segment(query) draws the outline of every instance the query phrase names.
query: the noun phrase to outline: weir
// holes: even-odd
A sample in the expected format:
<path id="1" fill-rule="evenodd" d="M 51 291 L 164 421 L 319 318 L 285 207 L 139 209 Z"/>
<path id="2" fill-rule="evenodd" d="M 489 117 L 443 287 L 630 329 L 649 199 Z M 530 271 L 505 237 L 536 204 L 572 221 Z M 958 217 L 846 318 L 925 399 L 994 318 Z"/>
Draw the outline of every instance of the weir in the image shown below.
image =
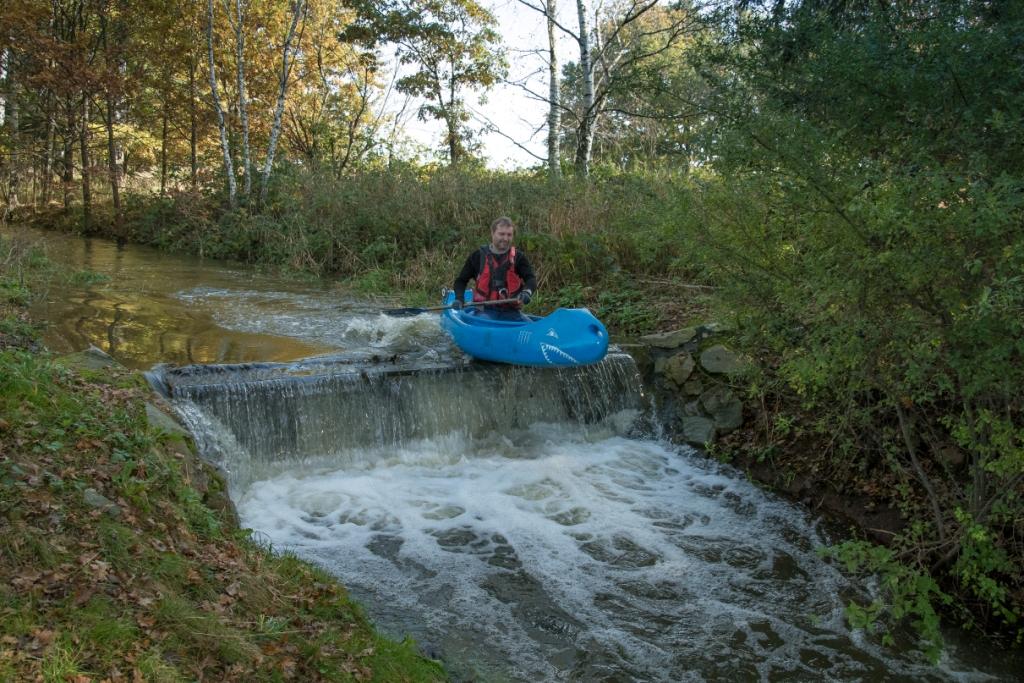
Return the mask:
<path id="1" fill-rule="evenodd" d="M 300 466 L 348 466 L 365 463 L 383 448 L 454 433 L 473 439 L 491 433 L 525 429 L 536 423 L 596 424 L 614 417 L 628 422 L 644 408 L 646 399 L 635 363 L 628 354 L 613 351 L 599 364 L 579 368 L 543 369 L 470 362 L 458 364 L 361 354 L 341 354 L 285 363 L 159 367 L 150 373 L 150 381 L 170 398 L 199 440 L 202 451 L 225 469 L 233 488 L 244 488 L 253 478 L 271 475 Z"/>
<path id="2" fill-rule="evenodd" d="M 186 420 L 203 454 L 224 470 L 242 522 L 275 548 L 293 552 L 336 573 L 376 623 L 393 637 L 410 636 L 444 661 L 455 680 L 522 681 L 827 679 L 917 681 L 933 671 L 920 657 L 897 658 L 845 627 L 844 596 L 861 593 L 815 550 L 828 542 L 815 519 L 752 486 L 734 473 L 655 436 L 641 379 L 632 357 L 616 350 L 596 365 L 571 369 L 540 369 L 455 360 L 433 348 L 414 357 L 363 350 L 282 363 L 158 366 L 148 376 Z"/>

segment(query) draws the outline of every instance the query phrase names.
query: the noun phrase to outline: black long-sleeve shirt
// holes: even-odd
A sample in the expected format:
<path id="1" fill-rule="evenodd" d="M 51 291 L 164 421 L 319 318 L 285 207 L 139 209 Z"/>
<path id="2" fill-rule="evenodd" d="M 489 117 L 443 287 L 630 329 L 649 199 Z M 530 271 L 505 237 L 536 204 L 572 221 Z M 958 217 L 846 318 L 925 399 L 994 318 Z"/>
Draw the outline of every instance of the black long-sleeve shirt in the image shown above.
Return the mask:
<path id="1" fill-rule="evenodd" d="M 465 290 L 470 280 L 475 280 L 482 270 L 484 265 L 484 249 L 493 254 L 489 245 L 476 250 L 468 256 L 460 272 L 456 278 L 453 287 L 457 300 L 463 300 Z M 515 268 L 516 274 L 523 280 L 525 288 L 535 292 L 537 284 L 535 273 L 529 261 L 524 252 L 516 247 Z M 500 257 L 505 255 L 495 255 Z"/>

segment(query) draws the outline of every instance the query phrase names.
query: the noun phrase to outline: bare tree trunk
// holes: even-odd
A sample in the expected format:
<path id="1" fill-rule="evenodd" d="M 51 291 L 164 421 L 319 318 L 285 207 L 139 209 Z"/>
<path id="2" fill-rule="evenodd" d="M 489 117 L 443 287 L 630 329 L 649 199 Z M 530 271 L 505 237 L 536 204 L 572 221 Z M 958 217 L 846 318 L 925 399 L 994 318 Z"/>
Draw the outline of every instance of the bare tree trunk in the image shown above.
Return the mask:
<path id="1" fill-rule="evenodd" d="M 162 115 L 161 146 L 161 164 L 160 187 L 160 198 L 166 197 L 167 161 L 167 148 L 168 126 L 168 106 L 165 99 Z"/>
<path id="2" fill-rule="evenodd" d="M 214 16 L 213 11 L 213 0 L 207 0 L 208 12 L 207 33 L 209 68 L 212 103 L 217 114 L 226 177 L 228 186 L 229 204 L 232 209 L 237 208 L 237 188 L 234 173 L 233 163 L 231 157 L 224 112 L 217 92 L 216 73 L 214 56 L 213 29 Z"/>
<path id="3" fill-rule="evenodd" d="M 578 41 L 580 53 L 580 66 L 583 82 L 582 113 L 577 135 L 577 145 L 575 165 L 577 175 L 585 178 L 589 176 L 590 164 L 593 140 L 593 126 L 595 113 L 594 100 L 594 77 L 590 49 L 590 39 L 587 10 L 585 0 L 576 0 L 579 25 Z"/>
<path id="4" fill-rule="evenodd" d="M 554 179 L 559 178 L 561 174 L 559 147 L 559 135 L 561 123 L 560 78 L 555 37 L 555 26 L 556 0 L 547 0 L 547 15 L 546 19 L 549 48 L 549 91 L 548 140 L 548 156 L 549 178 Z"/>
<path id="5" fill-rule="evenodd" d="M 243 163 L 244 187 L 243 192 L 247 204 L 252 193 L 251 158 L 249 132 L 248 107 L 244 66 L 245 29 L 244 24 L 245 13 L 243 0 L 235 0 L 235 16 L 231 21 L 235 36 L 236 66 L 236 77 L 238 92 L 238 99 L 239 115 L 242 128 Z"/>
<path id="6" fill-rule="evenodd" d="M 16 67 L 13 51 L 7 50 L 0 60 L 0 75 L 4 75 L 0 92 L 5 106 L 5 110 L 0 118 L 0 124 L 6 124 L 9 130 L 10 148 L 7 203 L 9 207 L 14 207 L 19 205 L 18 192 L 20 181 L 20 135 L 19 88 L 16 75 Z"/>
<path id="7" fill-rule="evenodd" d="M 44 101 L 46 120 L 45 145 L 42 174 L 42 205 L 49 204 L 54 161 L 55 131 L 56 126 L 55 115 L 55 98 L 48 92 Z"/>
<path id="8" fill-rule="evenodd" d="M 65 100 L 66 129 L 64 134 L 63 147 L 63 201 L 65 210 L 70 209 L 71 203 L 71 193 L 74 176 L 74 140 L 76 133 L 76 109 L 69 95 Z"/>
<path id="9" fill-rule="evenodd" d="M 6 123 L 6 115 L 8 96 L 8 90 L 6 86 L 8 79 L 8 63 L 11 58 L 11 49 L 5 49 L 0 52 L 0 128 Z"/>
<path id="10" fill-rule="evenodd" d="M 106 122 L 109 182 L 111 187 L 115 226 L 115 234 L 119 237 L 123 237 L 121 230 L 123 224 L 119 191 L 119 179 L 118 156 L 114 133 L 114 110 L 115 106 L 113 94 L 108 90 L 106 98 Z"/>
<path id="11" fill-rule="evenodd" d="M 448 141 L 450 160 L 450 166 L 456 166 L 461 160 L 461 156 L 459 146 L 457 124 L 451 118 L 447 121 L 448 135 Z"/>
<path id="12" fill-rule="evenodd" d="M 190 129 L 190 181 L 192 190 L 196 191 L 198 187 L 197 132 L 198 125 L 196 73 L 197 68 L 197 64 L 195 60 L 190 57 L 189 68 Z"/>
<path id="13" fill-rule="evenodd" d="M 104 7 L 100 17 L 101 27 L 101 37 L 107 73 L 111 81 L 106 88 L 105 105 L 106 103 L 105 124 L 107 137 L 108 175 L 114 211 L 114 232 L 119 238 L 123 238 L 122 231 L 123 224 L 119 191 L 118 149 L 114 134 L 114 125 L 117 105 L 116 90 L 119 86 L 121 73 L 120 53 L 125 39 L 123 22 L 116 21 L 113 29 L 109 30 L 109 18 Z M 111 42 L 110 33 L 114 34 Z"/>
<path id="14" fill-rule="evenodd" d="M 268 146 L 267 156 L 262 173 L 259 203 L 262 208 L 267 196 L 268 187 L 278 140 L 280 136 L 287 84 L 290 73 L 291 65 L 289 58 L 292 42 L 301 16 L 304 20 L 308 7 L 306 0 L 297 0 L 293 5 L 293 18 L 284 42 L 282 64 L 279 82 L 278 98 Z"/>
<path id="15" fill-rule="evenodd" d="M 79 132 L 81 163 L 83 214 L 83 232 L 87 234 L 91 228 L 91 199 L 90 172 L 89 137 L 89 94 L 83 94 L 81 110 L 82 118 Z"/>
<path id="16" fill-rule="evenodd" d="M 10 163 L 9 188 L 10 193 L 8 203 L 10 207 L 16 207 L 20 204 L 18 193 L 21 182 L 20 116 L 19 87 L 13 76 L 13 71 L 9 64 L 8 81 L 8 90 L 10 97 L 7 114 L 10 133 L 11 149 Z"/>

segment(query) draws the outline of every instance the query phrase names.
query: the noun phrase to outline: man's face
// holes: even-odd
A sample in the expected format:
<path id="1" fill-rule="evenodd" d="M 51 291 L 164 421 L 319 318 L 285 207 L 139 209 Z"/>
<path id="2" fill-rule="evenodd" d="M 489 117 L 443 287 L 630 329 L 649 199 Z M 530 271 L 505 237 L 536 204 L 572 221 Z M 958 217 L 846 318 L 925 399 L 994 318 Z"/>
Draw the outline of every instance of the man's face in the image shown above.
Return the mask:
<path id="1" fill-rule="evenodd" d="M 492 230 L 492 247 L 499 253 L 506 251 L 511 247 L 514 234 L 514 227 L 509 225 L 501 225 Z"/>

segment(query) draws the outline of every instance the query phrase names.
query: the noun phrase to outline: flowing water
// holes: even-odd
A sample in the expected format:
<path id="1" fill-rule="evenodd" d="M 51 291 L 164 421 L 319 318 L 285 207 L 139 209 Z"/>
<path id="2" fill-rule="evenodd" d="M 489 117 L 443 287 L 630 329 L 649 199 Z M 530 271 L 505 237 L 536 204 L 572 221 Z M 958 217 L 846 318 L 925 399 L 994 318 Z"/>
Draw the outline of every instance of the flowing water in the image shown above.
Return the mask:
<path id="1" fill-rule="evenodd" d="M 887 680 L 1015 680 L 1021 662 L 980 643 L 952 643 L 938 666 L 926 662 L 906 633 L 895 648 L 883 648 L 877 636 L 846 627 L 842 609 L 851 598 L 871 599 L 874 583 L 850 580 L 817 553 L 830 539 L 820 519 L 751 485 L 742 475 L 659 438 L 632 358 L 615 351 L 599 366 L 577 370 L 535 370 L 466 362 L 448 343 L 432 317 L 389 318 L 327 286 L 284 281 L 244 269 L 93 241 L 49 238 L 52 259 L 112 276 L 109 282 L 55 291 L 35 311 L 53 324 L 45 341 L 59 350 L 97 345 L 127 364 L 150 372 L 196 434 L 203 452 L 225 470 L 243 522 L 274 547 L 310 559 L 340 577 L 379 627 L 394 636 L 410 635 L 462 681 Z"/>

